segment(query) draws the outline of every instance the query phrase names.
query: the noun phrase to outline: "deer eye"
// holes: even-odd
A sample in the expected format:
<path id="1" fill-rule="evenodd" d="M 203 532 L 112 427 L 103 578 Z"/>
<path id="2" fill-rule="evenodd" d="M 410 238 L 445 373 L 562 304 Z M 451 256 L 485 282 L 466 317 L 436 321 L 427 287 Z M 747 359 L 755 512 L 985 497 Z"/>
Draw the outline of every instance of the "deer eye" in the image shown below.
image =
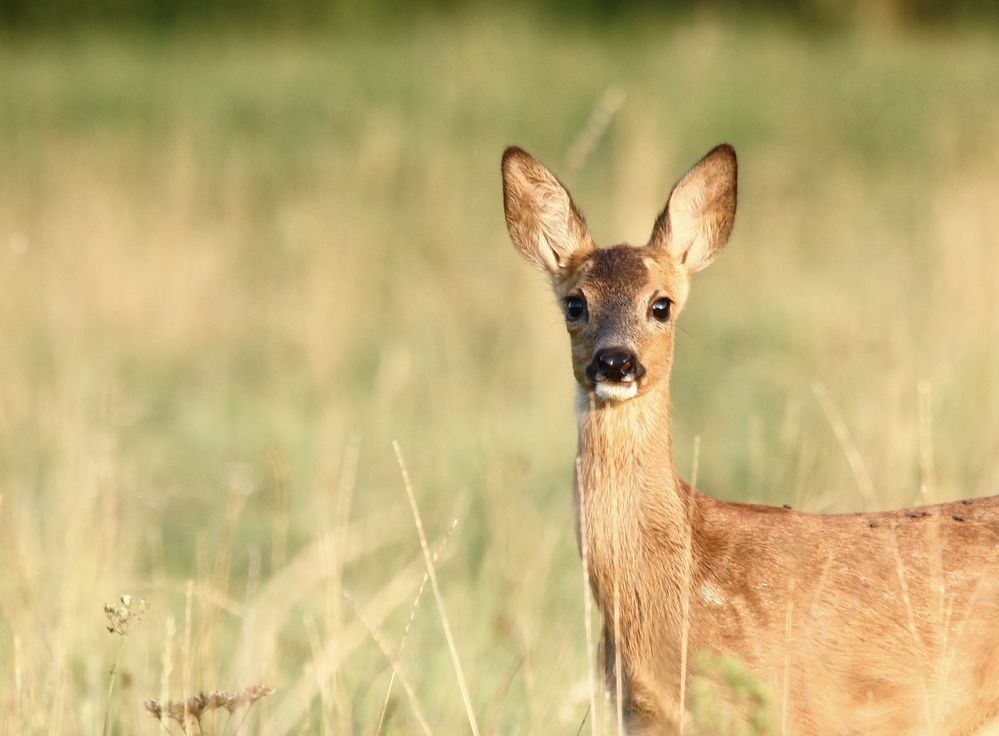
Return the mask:
<path id="1" fill-rule="evenodd" d="M 586 301 L 580 296 L 571 296 L 565 299 L 565 308 L 566 320 L 570 322 L 576 322 L 582 320 L 586 314 Z"/>
<path id="2" fill-rule="evenodd" d="M 665 322 L 669 320 L 671 302 L 668 298 L 663 297 L 654 301 L 650 308 L 650 313 L 651 317 L 660 322 Z"/>

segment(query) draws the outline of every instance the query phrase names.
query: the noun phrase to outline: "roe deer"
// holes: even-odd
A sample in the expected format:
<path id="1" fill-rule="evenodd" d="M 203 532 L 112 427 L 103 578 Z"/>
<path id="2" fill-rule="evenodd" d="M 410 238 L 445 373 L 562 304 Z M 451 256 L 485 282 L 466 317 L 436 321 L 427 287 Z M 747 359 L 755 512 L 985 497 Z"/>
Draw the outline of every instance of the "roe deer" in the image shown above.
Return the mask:
<path id="1" fill-rule="evenodd" d="M 703 495 L 678 477 L 672 455 L 669 385 L 676 321 L 687 300 L 692 275 L 712 262 L 730 237 L 736 208 L 737 161 L 733 147 L 719 144 L 675 185 L 646 245 L 597 248 L 567 190 L 541 163 L 516 146 L 506 150 L 502 162 L 506 222 L 513 243 L 525 258 L 548 273 L 567 325 L 577 388 L 578 442 L 576 485 L 577 538 L 588 556 L 591 589 L 604 618 L 601 658 L 611 692 L 621 692 L 619 704 L 628 733 L 674 733 L 692 720 L 683 697 L 694 651 L 736 656 L 772 693 L 788 734 L 965 734 L 974 732 L 999 711 L 999 497 L 879 513 L 820 515 L 767 506 L 724 502 Z"/>

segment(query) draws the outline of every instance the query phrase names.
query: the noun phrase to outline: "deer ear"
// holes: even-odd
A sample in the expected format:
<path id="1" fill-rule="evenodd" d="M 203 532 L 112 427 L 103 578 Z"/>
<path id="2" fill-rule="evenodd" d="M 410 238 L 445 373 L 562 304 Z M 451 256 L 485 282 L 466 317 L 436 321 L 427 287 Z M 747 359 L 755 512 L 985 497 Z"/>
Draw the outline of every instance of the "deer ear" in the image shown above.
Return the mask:
<path id="1" fill-rule="evenodd" d="M 734 148 L 728 144 L 721 144 L 713 149 L 694 165 L 686 175 L 674 186 L 665 208 L 655 223 L 649 245 L 664 248 L 691 273 L 701 270 L 711 263 L 728 240 L 734 223 L 737 195 L 737 160 Z"/>
<path id="2" fill-rule="evenodd" d="M 576 208 L 568 192 L 550 171 L 528 153 L 517 147 L 510 147 L 503 153 L 502 166 L 505 216 L 509 233 L 514 244 L 524 257 L 540 268 L 554 274 L 563 270 L 572 257 L 589 252 L 595 247 L 584 220 Z"/>

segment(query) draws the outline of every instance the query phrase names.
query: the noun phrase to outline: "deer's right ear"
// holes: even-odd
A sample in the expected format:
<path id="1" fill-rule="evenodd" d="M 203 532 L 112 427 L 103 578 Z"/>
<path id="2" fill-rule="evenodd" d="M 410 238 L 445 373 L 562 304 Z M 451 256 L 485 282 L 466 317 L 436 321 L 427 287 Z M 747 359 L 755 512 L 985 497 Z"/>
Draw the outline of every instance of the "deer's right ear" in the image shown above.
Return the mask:
<path id="1" fill-rule="evenodd" d="M 552 274 L 560 273 L 574 256 L 587 253 L 595 247 L 583 218 L 577 210 L 568 192 L 550 171 L 528 153 L 517 147 L 510 147 L 504 152 L 502 163 L 505 214 L 509 234 L 515 246 L 530 262 Z"/>

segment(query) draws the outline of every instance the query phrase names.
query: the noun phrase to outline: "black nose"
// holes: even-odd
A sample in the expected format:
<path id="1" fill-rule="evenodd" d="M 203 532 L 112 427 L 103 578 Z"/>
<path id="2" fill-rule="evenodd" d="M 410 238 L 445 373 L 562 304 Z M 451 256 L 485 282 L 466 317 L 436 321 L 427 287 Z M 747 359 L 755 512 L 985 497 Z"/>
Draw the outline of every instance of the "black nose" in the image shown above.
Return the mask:
<path id="1" fill-rule="evenodd" d="M 595 356 L 591 367 L 593 374 L 590 378 L 619 382 L 626 379 L 637 378 L 641 372 L 637 358 L 632 352 L 618 348 L 610 348 L 599 351 Z"/>

